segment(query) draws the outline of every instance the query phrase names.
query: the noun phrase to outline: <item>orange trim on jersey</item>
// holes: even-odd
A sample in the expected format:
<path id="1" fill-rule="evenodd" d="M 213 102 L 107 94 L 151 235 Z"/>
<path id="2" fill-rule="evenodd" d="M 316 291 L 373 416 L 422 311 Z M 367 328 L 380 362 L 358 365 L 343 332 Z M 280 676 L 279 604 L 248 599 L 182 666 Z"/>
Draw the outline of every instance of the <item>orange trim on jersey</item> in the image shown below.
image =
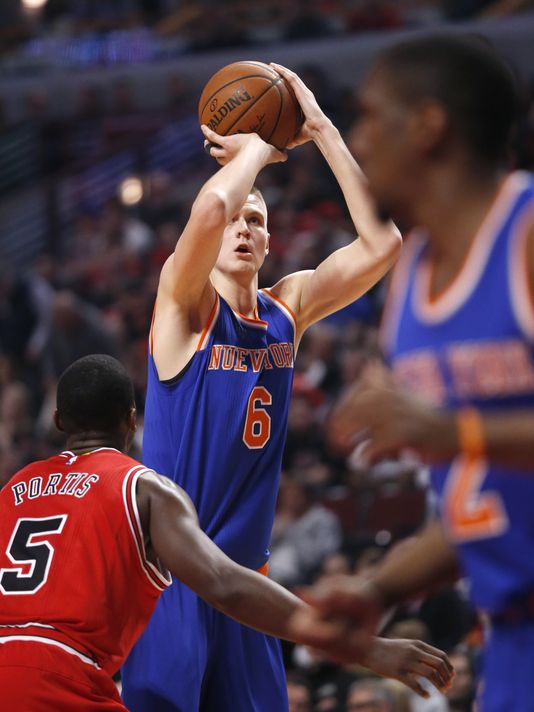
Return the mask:
<path id="1" fill-rule="evenodd" d="M 504 179 L 487 214 L 475 235 L 473 240 L 457 273 L 439 293 L 433 296 L 429 295 L 432 278 L 432 265 L 429 259 L 421 264 L 414 277 L 413 302 L 414 311 L 422 321 L 429 323 L 437 323 L 451 316 L 458 308 L 464 304 L 477 284 L 490 256 L 491 251 L 499 233 L 499 229 L 506 218 L 512 201 L 524 187 L 526 178 L 520 173 L 514 173 Z"/>
<path id="2" fill-rule="evenodd" d="M 215 322 L 216 316 L 218 314 L 219 304 L 219 296 L 217 292 L 215 292 L 215 300 L 207 322 L 197 344 L 196 351 L 197 352 L 204 348 L 204 342 L 207 338 L 213 327 Z"/>
<path id="3" fill-rule="evenodd" d="M 268 328 L 268 322 L 259 318 L 257 307 L 255 304 L 254 311 L 254 317 L 248 317 L 239 312 L 232 309 L 233 313 L 240 319 L 245 321 L 248 325 L 255 326 L 262 328 Z"/>
<path id="4" fill-rule="evenodd" d="M 268 298 L 272 299 L 275 304 L 283 311 L 289 313 L 285 316 L 289 316 L 293 323 L 295 334 L 297 329 L 297 318 L 295 314 L 289 306 L 281 299 L 273 293 L 270 289 L 266 288 L 262 288 L 261 290 Z"/>
<path id="5" fill-rule="evenodd" d="M 384 350 L 388 351 L 393 347 L 396 334 L 398 329 L 401 310 L 409 287 L 409 275 L 414 261 L 424 245 L 424 240 L 421 234 L 414 231 L 404 240 L 400 257 L 392 272 L 388 285 L 381 321 L 379 335 L 380 344 Z"/>
<path id="6" fill-rule="evenodd" d="M 267 577 L 268 576 L 269 568 L 269 563 L 268 561 L 258 569 L 257 570 L 258 573 Z"/>
<path id="7" fill-rule="evenodd" d="M 509 263 L 509 278 L 512 307 L 519 325 L 521 329 L 528 338 L 534 340 L 534 296 L 527 258 L 528 238 L 531 230 L 534 225 L 534 205 L 530 205 L 520 220 L 518 229 L 511 241 Z"/>

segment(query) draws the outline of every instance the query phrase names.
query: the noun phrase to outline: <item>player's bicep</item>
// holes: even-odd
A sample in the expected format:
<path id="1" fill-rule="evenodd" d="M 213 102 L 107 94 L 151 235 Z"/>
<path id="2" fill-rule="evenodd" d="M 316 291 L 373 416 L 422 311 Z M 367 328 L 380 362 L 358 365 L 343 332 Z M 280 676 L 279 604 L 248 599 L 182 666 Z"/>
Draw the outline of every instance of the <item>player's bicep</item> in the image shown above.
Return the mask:
<path id="1" fill-rule="evenodd" d="M 347 246 L 340 248 L 330 255 L 302 282 L 299 309 L 299 321 L 304 328 L 353 302 L 371 288 L 389 270 L 399 253 L 393 249 L 380 254 L 369 250 L 357 240 Z"/>
<path id="2" fill-rule="evenodd" d="M 185 305 L 198 301 L 206 288 L 211 271 L 216 263 L 226 222 L 226 210 L 223 200 L 213 190 L 198 196 L 192 208 L 189 219 L 176 245 L 174 253 L 163 270 L 160 281 L 160 289 L 175 300 Z"/>

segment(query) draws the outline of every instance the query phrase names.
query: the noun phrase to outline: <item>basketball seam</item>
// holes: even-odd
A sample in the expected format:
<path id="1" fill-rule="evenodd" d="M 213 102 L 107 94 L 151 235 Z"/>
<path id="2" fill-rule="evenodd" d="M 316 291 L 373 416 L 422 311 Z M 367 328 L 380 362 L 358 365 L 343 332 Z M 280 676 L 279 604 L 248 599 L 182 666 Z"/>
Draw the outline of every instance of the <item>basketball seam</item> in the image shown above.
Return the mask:
<path id="1" fill-rule="evenodd" d="M 275 133 L 279 123 L 284 103 L 284 98 L 282 93 L 278 85 L 279 85 L 280 81 L 276 81 L 273 85 L 277 89 L 280 99 L 280 104 L 277 117 L 276 116 L 276 121 L 273 128 L 271 132 L 266 140 L 267 143 L 270 143 L 270 140 L 273 134 Z"/>
<path id="2" fill-rule="evenodd" d="M 256 101 L 260 99 L 272 86 L 276 86 L 274 80 L 259 74 L 254 74 L 241 77 L 237 79 L 233 79 L 218 87 L 214 93 L 209 96 L 202 108 L 200 114 L 202 115 L 206 107 L 216 94 L 223 90 L 224 88 L 237 81 L 240 81 L 252 78 L 258 78 L 267 79 L 270 81 L 270 85 L 258 96 L 256 97 Z"/>
<path id="3" fill-rule="evenodd" d="M 282 96 L 275 84 L 273 83 L 270 87 L 259 96 L 257 97 L 256 101 L 235 119 L 235 120 L 226 130 L 225 136 L 229 135 L 229 131 L 234 127 L 236 123 L 243 119 L 250 110 L 254 108 L 254 107 L 263 96 L 274 87 L 278 90 L 279 95 Z"/>

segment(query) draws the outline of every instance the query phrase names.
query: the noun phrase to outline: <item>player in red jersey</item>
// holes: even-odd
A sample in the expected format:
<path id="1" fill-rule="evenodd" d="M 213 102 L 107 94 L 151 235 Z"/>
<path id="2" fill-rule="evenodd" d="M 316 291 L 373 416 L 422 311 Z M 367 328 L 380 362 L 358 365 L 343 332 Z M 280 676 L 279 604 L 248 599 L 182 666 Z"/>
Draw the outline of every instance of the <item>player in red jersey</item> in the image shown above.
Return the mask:
<path id="1" fill-rule="evenodd" d="M 194 509 L 187 495 L 178 486 L 121 452 L 128 447 L 136 426 L 132 384 L 124 368 L 113 357 L 99 355 L 82 358 L 67 369 L 58 383 L 56 425 L 67 433 L 67 450 L 46 460 L 35 462 L 20 470 L 0 492 L 0 681 L 2 709 L 38 712 L 125 710 L 112 679 L 151 615 L 160 593 L 170 584 L 169 570 L 216 608 L 246 624 L 278 637 L 289 637 L 288 618 L 305 604 L 268 578 L 233 562 L 200 530 Z M 442 688 L 450 680 L 450 666 L 445 656 L 432 647 L 410 642 L 377 641 L 364 662 L 383 674 L 395 676 L 413 685 L 417 674 L 423 674 Z"/>
<path id="2" fill-rule="evenodd" d="M 74 363 L 63 375 L 58 385 L 56 425 L 68 434 L 67 450 L 56 456 L 29 465 L 16 474 L 0 494 L 0 682 L 2 709 L 31 711 L 125 710 L 111 679 L 149 619 L 159 595 L 172 582 L 168 569 L 215 607 L 273 635 L 287 636 L 286 623 L 289 613 L 302 605 L 297 598 L 264 576 L 239 566 L 226 557 L 198 527 L 195 511 L 186 494 L 175 485 L 121 452 L 126 449 L 136 427 L 132 385 L 124 368 L 109 356 L 89 356 Z"/>

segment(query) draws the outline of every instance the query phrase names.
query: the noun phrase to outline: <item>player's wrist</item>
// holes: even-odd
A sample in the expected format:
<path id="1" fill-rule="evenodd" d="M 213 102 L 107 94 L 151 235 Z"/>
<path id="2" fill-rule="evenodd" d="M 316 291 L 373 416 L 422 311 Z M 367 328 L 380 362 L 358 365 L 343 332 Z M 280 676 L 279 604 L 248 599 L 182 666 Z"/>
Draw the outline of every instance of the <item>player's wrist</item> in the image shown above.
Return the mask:
<path id="1" fill-rule="evenodd" d="M 483 421 L 480 412 L 474 408 L 470 407 L 461 407 L 456 414 L 456 430 L 458 449 L 462 454 L 468 457 L 481 458 L 485 456 L 486 452 L 486 439 Z"/>
<path id="2" fill-rule="evenodd" d="M 317 141 L 324 140 L 322 141 L 335 140 L 340 137 L 340 133 L 338 129 L 326 115 L 324 115 L 320 118 L 314 120 L 310 127 L 313 139 Z"/>
<path id="3" fill-rule="evenodd" d="M 379 616 L 387 612 L 390 608 L 398 603 L 398 598 L 390 587 L 387 581 L 376 577 L 365 579 L 364 586 L 367 597 L 372 600 L 377 610 Z"/>

